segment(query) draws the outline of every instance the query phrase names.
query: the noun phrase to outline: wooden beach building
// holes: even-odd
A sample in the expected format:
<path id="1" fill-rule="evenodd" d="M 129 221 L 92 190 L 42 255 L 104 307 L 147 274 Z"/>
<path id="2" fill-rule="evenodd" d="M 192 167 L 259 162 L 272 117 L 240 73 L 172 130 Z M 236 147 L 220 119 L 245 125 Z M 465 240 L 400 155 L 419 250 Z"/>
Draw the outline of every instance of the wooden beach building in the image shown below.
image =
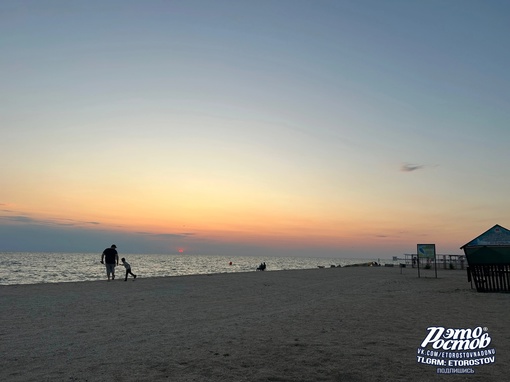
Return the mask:
<path id="1" fill-rule="evenodd" d="M 468 265 L 468 280 L 474 282 L 477 292 L 510 292 L 510 230 L 496 224 L 496 225 L 461 247 L 464 251 Z"/>

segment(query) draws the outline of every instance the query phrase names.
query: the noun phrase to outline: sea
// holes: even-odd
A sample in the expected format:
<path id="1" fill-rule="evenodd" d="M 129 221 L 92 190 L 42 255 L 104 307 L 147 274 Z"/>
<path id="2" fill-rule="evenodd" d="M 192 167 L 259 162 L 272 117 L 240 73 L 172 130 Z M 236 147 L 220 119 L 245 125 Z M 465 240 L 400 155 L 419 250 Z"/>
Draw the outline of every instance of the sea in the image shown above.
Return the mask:
<path id="1" fill-rule="evenodd" d="M 126 254 L 119 257 L 125 257 L 127 262 L 131 265 L 133 273 L 142 278 L 224 273 L 245 272 L 255 271 L 262 262 L 266 262 L 266 271 L 271 271 L 338 267 L 351 264 L 375 262 L 385 264 L 393 261 L 378 259 L 358 259 L 303 257 L 231 256 L 213 256 L 181 254 L 176 255 L 168 254 Z M 0 285 L 32 284 L 93 281 L 106 279 L 105 266 L 100 263 L 101 255 L 97 253 L 47 253 L 25 252 L 0 252 Z M 125 274 L 124 266 L 120 265 L 116 269 L 116 279 L 123 279 Z"/>

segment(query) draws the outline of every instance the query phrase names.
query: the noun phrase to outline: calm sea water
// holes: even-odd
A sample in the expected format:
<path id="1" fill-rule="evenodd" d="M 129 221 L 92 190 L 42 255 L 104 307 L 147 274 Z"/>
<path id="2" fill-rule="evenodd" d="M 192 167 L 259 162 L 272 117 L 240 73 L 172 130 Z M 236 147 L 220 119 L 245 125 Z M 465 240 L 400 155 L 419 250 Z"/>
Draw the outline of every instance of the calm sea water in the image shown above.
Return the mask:
<path id="1" fill-rule="evenodd" d="M 127 254 L 122 256 L 132 267 L 132 271 L 140 277 L 155 277 L 255 271 L 256 267 L 262 262 L 266 262 L 267 267 L 266 271 L 300 269 L 310 269 L 319 267 L 342 266 L 350 264 L 381 260 L 378 259 L 350 259 L 283 257 L 228 256 L 173 255 L 163 254 Z M 102 280 L 106 279 L 105 266 L 100 263 L 100 254 L 94 253 L 22 253 L 0 252 L 0 285 L 52 283 Z M 117 279 L 123 279 L 125 271 L 124 267 L 120 265 L 116 270 Z"/>

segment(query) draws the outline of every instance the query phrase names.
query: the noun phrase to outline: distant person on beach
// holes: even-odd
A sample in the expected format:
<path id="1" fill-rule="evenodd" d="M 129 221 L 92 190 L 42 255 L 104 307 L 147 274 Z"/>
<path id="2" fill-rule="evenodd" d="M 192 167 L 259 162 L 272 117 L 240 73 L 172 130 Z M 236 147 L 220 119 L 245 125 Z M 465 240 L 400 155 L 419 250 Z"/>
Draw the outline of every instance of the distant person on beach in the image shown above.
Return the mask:
<path id="1" fill-rule="evenodd" d="M 114 280 L 115 278 L 115 266 L 119 264 L 119 260 L 118 253 L 116 249 L 117 248 L 115 244 L 113 244 L 110 248 L 106 248 L 103 252 L 101 258 L 101 263 L 106 265 L 106 269 L 108 280 L 109 282 L 110 280 L 110 273 L 111 275 L 111 279 Z"/>
<path id="2" fill-rule="evenodd" d="M 124 266 L 126 270 L 125 279 L 124 281 L 127 281 L 128 275 L 129 274 L 131 274 L 135 280 L 137 276 L 136 275 L 132 273 L 130 264 L 126 262 L 125 258 L 122 258 L 121 261 L 122 261 L 122 265 Z"/>
<path id="3" fill-rule="evenodd" d="M 264 271 L 266 268 L 266 263 L 264 262 L 260 264 L 258 268 L 257 266 L 257 270 L 262 271 Z"/>

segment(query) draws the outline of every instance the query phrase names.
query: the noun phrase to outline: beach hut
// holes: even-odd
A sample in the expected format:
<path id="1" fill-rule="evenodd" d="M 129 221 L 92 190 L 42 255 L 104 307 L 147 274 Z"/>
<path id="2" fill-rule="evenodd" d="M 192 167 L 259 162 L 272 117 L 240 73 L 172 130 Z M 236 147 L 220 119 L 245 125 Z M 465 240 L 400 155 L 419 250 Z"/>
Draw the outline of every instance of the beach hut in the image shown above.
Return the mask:
<path id="1" fill-rule="evenodd" d="M 468 279 L 473 281 L 478 292 L 510 292 L 510 230 L 498 225 L 496 225 L 491 228 L 482 234 L 461 247 L 464 251 L 468 264 Z"/>

